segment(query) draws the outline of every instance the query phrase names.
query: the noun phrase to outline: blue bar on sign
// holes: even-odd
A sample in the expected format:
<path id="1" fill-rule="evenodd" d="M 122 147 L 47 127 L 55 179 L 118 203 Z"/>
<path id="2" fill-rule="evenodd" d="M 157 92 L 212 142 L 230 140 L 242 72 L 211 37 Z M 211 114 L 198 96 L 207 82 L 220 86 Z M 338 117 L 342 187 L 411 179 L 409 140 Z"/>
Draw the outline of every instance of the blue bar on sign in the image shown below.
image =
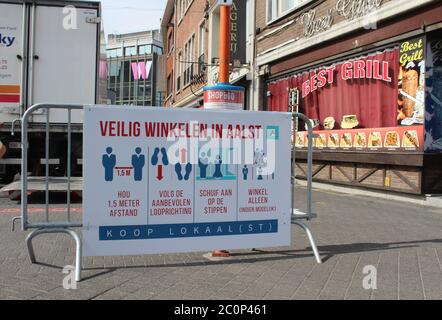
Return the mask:
<path id="1" fill-rule="evenodd" d="M 135 240 L 154 239 L 177 238 L 202 237 L 216 236 L 237 235 L 276 233 L 278 232 L 278 220 L 241 221 L 201 223 L 177 224 L 141 225 L 135 226 L 99 226 L 99 241 L 118 240 Z"/>

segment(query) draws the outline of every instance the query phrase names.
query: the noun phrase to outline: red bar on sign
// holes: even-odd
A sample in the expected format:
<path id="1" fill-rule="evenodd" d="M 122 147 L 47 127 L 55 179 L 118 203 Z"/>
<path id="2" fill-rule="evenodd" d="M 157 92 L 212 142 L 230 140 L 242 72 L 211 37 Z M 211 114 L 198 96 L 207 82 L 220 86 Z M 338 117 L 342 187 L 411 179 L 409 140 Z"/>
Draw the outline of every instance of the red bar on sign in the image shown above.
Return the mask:
<path id="1" fill-rule="evenodd" d="M 0 102 L 7 103 L 19 103 L 20 101 L 20 95 L 16 95 L 0 94 Z"/>
<path id="2" fill-rule="evenodd" d="M 238 103 L 242 103 L 242 92 L 237 91 L 219 90 L 210 90 L 204 92 L 205 100 L 207 102 L 219 102 Z"/>

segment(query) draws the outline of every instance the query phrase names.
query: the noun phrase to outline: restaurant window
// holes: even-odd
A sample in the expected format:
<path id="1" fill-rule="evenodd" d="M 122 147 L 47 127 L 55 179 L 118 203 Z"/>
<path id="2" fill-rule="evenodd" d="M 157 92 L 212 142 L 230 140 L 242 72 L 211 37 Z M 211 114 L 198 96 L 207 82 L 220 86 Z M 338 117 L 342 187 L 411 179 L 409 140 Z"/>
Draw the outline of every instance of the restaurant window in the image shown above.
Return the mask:
<path id="1" fill-rule="evenodd" d="M 298 111 L 307 115 L 311 121 L 315 132 L 319 134 L 314 140 L 314 147 L 319 148 L 377 151 L 423 151 L 423 124 L 425 120 L 425 72 L 424 37 L 402 41 L 396 46 L 380 52 L 371 52 L 364 55 L 296 73 L 286 78 L 268 83 L 267 105 L 269 111 Z M 297 147 L 306 147 L 305 124 L 300 123 L 296 140 Z"/>
<path id="2" fill-rule="evenodd" d="M 433 153 L 438 152 L 442 152 L 442 31 L 438 31 L 430 34 L 427 39 L 426 43 L 427 47 L 426 54 L 426 59 L 427 63 L 426 68 L 427 73 L 426 86 L 427 95 L 426 96 L 426 104 L 425 131 L 426 139 L 425 151 Z"/>

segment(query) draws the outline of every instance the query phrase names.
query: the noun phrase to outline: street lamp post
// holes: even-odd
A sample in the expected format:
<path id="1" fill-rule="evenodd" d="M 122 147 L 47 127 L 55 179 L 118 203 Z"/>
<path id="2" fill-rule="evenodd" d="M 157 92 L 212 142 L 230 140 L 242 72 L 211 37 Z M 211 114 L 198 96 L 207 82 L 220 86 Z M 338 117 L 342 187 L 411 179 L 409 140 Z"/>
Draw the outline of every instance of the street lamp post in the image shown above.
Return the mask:
<path id="1" fill-rule="evenodd" d="M 218 0 L 217 4 L 220 10 L 219 59 L 219 76 L 218 83 L 213 86 L 208 86 L 204 87 L 204 108 L 207 109 L 232 110 L 242 110 L 244 102 L 244 87 L 234 86 L 230 84 L 230 45 L 231 41 L 230 26 L 230 15 L 232 3 L 232 0 Z"/>

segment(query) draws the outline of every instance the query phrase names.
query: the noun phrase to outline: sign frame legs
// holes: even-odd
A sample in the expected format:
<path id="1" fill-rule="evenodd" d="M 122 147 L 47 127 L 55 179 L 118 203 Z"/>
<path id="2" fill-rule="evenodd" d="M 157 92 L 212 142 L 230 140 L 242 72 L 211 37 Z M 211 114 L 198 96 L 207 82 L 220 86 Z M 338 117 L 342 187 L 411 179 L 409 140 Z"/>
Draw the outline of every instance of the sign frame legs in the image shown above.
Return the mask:
<path id="1" fill-rule="evenodd" d="M 309 220 L 317 217 L 317 215 L 312 212 L 312 191 L 313 169 L 313 129 L 311 121 L 306 115 L 298 112 L 292 112 L 292 123 L 297 124 L 297 118 L 299 118 L 306 123 L 308 131 L 308 145 L 307 168 L 307 212 L 299 214 L 299 211 L 295 207 L 295 187 L 296 181 L 295 176 L 296 160 L 296 142 L 292 144 L 292 172 L 291 195 L 292 203 L 291 207 L 292 211 L 292 223 L 303 229 L 306 233 L 316 260 L 318 264 L 322 263 L 311 229 L 304 223 L 299 220 Z"/>
<path id="2" fill-rule="evenodd" d="M 37 237 L 38 235 L 45 234 L 62 233 L 71 235 L 74 239 L 76 243 L 75 271 L 75 281 L 80 282 L 81 280 L 82 255 L 82 243 L 81 239 L 77 233 L 77 232 L 71 229 L 67 228 L 56 228 L 52 229 L 42 228 L 38 228 L 40 229 L 35 229 L 28 234 L 26 238 L 26 243 L 30 259 L 33 264 L 37 263 L 34 250 L 32 243 L 33 238 Z"/>

